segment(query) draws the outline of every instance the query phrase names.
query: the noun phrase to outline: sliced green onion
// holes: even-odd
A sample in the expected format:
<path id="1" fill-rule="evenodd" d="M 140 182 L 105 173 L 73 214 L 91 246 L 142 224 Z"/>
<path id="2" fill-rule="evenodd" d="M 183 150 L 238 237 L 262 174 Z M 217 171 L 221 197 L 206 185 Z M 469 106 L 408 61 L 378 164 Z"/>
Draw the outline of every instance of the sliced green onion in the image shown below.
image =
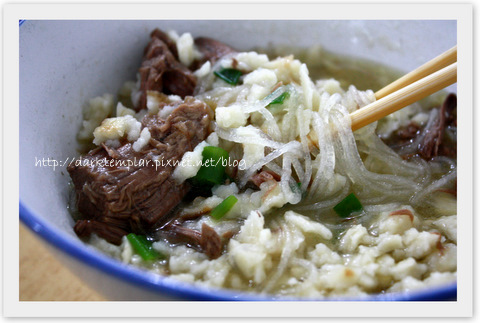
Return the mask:
<path id="1" fill-rule="evenodd" d="M 229 212 L 232 208 L 238 201 L 238 200 L 234 195 L 230 195 L 223 201 L 212 210 L 210 214 L 214 219 L 219 220 Z"/>
<path id="2" fill-rule="evenodd" d="M 215 71 L 214 74 L 226 82 L 232 85 L 236 85 L 238 82 L 242 73 L 242 72 L 236 69 L 230 68 L 225 68 L 218 71 Z"/>
<path id="3" fill-rule="evenodd" d="M 333 209 L 340 217 L 345 218 L 349 216 L 353 213 L 359 212 L 363 210 L 363 206 L 362 205 L 358 199 L 354 194 L 355 193 L 351 193 L 333 208 Z"/>
<path id="4" fill-rule="evenodd" d="M 270 106 L 276 104 L 283 104 L 284 100 L 290 96 L 289 92 L 283 92 L 282 94 L 270 102 L 268 106 Z"/>
<path id="5" fill-rule="evenodd" d="M 201 167 L 195 176 L 192 180 L 194 185 L 201 186 L 211 186 L 221 184 L 225 181 L 226 177 L 225 169 L 229 158 L 229 153 L 223 149 L 218 147 L 208 146 L 203 148 L 202 154 L 203 158 Z"/>
<path id="6" fill-rule="evenodd" d="M 290 95 L 289 91 L 284 87 L 280 87 L 274 91 L 264 98 L 264 101 L 268 102 L 267 107 L 274 105 L 281 104 L 283 104 L 284 100 L 288 98 Z"/>
<path id="7" fill-rule="evenodd" d="M 134 249 L 143 259 L 148 261 L 153 260 L 160 258 L 164 257 L 154 249 L 153 250 L 152 243 L 143 235 L 138 235 L 131 233 L 127 235 L 128 242 L 129 241 Z"/>

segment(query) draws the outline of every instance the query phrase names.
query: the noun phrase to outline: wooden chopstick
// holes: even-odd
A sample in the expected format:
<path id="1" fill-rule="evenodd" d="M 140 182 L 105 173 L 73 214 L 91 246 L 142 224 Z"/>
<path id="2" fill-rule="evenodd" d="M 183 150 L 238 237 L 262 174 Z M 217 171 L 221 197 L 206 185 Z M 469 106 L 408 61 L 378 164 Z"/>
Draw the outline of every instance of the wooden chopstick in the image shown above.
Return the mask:
<path id="1" fill-rule="evenodd" d="M 457 61 L 457 46 L 455 46 L 421 66 L 388 85 L 375 93 L 376 100 L 378 100 L 406 86 L 451 64 Z"/>
<path id="2" fill-rule="evenodd" d="M 455 62 L 427 76 L 404 87 L 350 114 L 352 127 L 353 131 L 357 130 L 390 114 L 446 87 L 457 82 L 457 63 Z"/>

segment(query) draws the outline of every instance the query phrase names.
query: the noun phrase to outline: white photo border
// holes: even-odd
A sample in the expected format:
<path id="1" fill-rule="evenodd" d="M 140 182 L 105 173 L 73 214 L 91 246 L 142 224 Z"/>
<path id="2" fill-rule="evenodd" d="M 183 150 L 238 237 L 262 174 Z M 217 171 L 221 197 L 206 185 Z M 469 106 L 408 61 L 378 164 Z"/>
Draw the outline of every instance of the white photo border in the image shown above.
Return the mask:
<path id="1" fill-rule="evenodd" d="M 7 140 L 4 136 L 4 159 L 7 151 L 9 158 L 9 171 L 4 173 L 3 183 L 8 183 L 8 191 L 4 190 L 3 246 L 3 305 L 4 315 L 10 317 L 134 317 L 138 316 L 149 317 L 161 316 L 170 317 L 326 317 L 456 317 L 472 316 L 473 311 L 473 179 L 471 175 L 473 170 L 473 126 L 472 113 L 473 101 L 472 72 L 473 54 L 472 31 L 473 25 L 472 6 L 467 4 L 289 4 L 251 4 L 193 3 L 187 4 L 162 4 L 5 4 L 4 9 L 4 51 L 3 116 L 4 134 L 15 134 Z M 458 129 L 459 143 L 458 151 L 464 153 L 458 172 L 462 185 L 458 187 L 459 196 L 467 203 L 458 203 L 458 232 L 463 233 L 458 235 L 458 294 L 456 302 L 213 302 L 171 302 L 154 305 L 150 302 L 20 302 L 19 297 L 18 235 L 19 231 L 18 209 L 19 139 L 19 96 L 19 20 L 54 19 L 66 20 L 89 19 L 155 19 L 218 19 L 220 11 L 222 20 L 234 19 L 283 20 L 301 19 L 356 20 L 374 19 L 395 20 L 457 20 L 458 60 L 458 102 L 468 113 L 459 114 L 459 123 L 466 126 Z"/>

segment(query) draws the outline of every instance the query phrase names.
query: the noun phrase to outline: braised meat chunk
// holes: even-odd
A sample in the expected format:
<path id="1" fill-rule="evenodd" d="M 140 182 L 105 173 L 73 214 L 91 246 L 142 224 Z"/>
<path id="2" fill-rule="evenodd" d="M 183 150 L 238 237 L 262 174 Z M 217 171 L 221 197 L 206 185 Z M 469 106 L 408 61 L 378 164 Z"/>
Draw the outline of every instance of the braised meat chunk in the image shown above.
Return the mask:
<path id="1" fill-rule="evenodd" d="M 439 108 L 432 109 L 431 120 L 423 127 L 413 121 L 408 125 L 399 129 L 393 133 L 385 142 L 405 158 L 414 156 L 418 156 L 428 161 L 437 156 L 444 156 L 456 158 L 457 150 L 456 152 L 457 142 L 456 136 L 457 130 L 457 96 L 452 93 L 447 96 L 442 104 Z"/>
<path id="2" fill-rule="evenodd" d="M 200 68 L 202 64 L 209 61 L 213 64 L 217 61 L 222 57 L 228 54 L 234 53 L 236 51 L 229 46 L 219 41 L 210 38 L 204 37 L 199 37 L 195 39 L 195 45 L 198 50 L 203 55 L 201 59 L 197 60 L 192 64 L 191 68 L 194 69 Z"/>
<path id="3" fill-rule="evenodd" d="M 186 151 L 191 151 L 208 136 L 212 112 L 206 104 L 188 96 L 185 101 L 176 103 L 178 105 L 165 120 L 156 115 L 146 115 L 142 121 L 142 128 L 148 128 L 152 139 L 139 151 L 134 151 L 132 143 L 124 140 L 119 148 L 108 147 L 103 144 L 82 157 L 82 163 L 69 165 L 68 170 L 75 186 L 78 210 L 84 215 L 84 219 L 78 221 L 75 226 L 76 233 L 80 236 L 87 236 L 93 232 L 111 242 L 118 244 L 124 234 L 131 232 L 142 234 L 150 232 L 165 222 L 169 213 L 182 199 L 189 190 L 188 183 L 178 184 L 171 178 L 176 162 L 180 161 Z"/>
<path id="4" fill-rule="evenodd" d="M 204 63 L 209 61 L 213 64 L 223 56 L 235 52 L 231 47 L 221 42 L 205 37 L 197 37 L 194 42 L 196 49 L 202 56 L 195 60 L 190 66 L 186 66 L 180 63 L 176 44 L 166 33 L 156 28 L 151 34 L 151 40 L 145 49 L 142 63 L 139 70 L 140 80 L 140 95 L 139 100 L 135 107 L 137 111 L 146 108 L 147 96 L 147 91 L 157 91 L 162 93 L 179 95 L 183 98 L 194 93 L 197 82 L 196 78 L 192 71 L 196 70 Z"/>
<path id="5" fill-rule="evenodd" d="M 173 221 L 169 223 L 159 231 L 156 234 L 158 238 L 164 238 L 173 243 L 183 243 L 191 247 L 198 249 L 211 259 L 215 259 L 221 256 L 223 249 L 222 239 L 214 229 L 205 223 L 202 224 L 201 231 L 195 230 L 182 226 L 182 221 Z"/>
<path id="6" fill-rule="evenodd" d="M 165 93 L 178 95 L 184 97 L 193 94 L 197 81 L 192 72 L 178 61 L 178 56 L 175 44 L 169 39 L 167 35 L 156 28 L 151 34 L 151 40 L 145 49 L 144 54 L 143 61 L 139 70 L 140 78 L 140 88 L 141 94 L 136 109 L 138 111 L 146 108 L 147 92 L 151 90 Z"/>

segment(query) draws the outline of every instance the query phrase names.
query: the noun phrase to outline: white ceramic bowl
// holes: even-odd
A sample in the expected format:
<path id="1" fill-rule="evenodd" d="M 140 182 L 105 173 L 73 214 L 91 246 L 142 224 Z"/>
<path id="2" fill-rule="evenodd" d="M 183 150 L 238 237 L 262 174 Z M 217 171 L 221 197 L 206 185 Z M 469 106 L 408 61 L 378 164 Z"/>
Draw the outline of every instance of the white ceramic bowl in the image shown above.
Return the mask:
<path id="1" fill-rule="evenodd" d="M 404 71 L 411 70 L 456 44 L 456 21 L 188 21 L 23 21 L 20 27 L 20 219 L 40 236 L 49 242 L 60 259 L 87 283 L 111 300 L 189 299 L 265 299 L 229 291 L 195 287 L 137 269 L 110 258 L 88 246 L 78 239 L 72 229 L 74 222 L 66 209 L 69 177 L 64 164 L 77 155 L 76 133 L 82 121 L 82 105 L 91 98 L 106 93 L 116 93 L 124 81 L 134 79 L 151 30 L 158 27 L 164 30 L 174 29 L 180 32 L 190 32 L 195 36 L 206 36 L 214 38 L 241 49 L 274 44 L 307 47 L 319 43 L 330 51 L 370 59 Z M 449 285 L 422 292 L 371 296 L 371 300 L 416 300 L 455 298 L 457 285 Z M 40 163 L 50 163 L 50 167 L 39 167 Z"/>

